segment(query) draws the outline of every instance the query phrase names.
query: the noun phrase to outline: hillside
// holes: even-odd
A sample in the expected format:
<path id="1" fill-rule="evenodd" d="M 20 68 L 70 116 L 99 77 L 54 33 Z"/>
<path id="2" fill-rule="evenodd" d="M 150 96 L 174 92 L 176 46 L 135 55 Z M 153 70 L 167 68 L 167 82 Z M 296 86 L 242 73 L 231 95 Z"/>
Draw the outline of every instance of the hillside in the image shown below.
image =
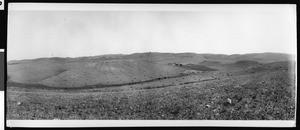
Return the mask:
<path id="1" fill-rule="evenodd" d="M 42 58 L 30 60 L 12 61 L 8 63 L 7 102 L 7 118 L 15 120 L 25 119 L 30 120 L 86 120 L 163 120 L 295 120 L 296 74 L 296 61 L 290 60 L 289 55 L 283 54 L 271 53 L 236 55 L 181 53 L 136 53 L 128 55 L 111 55 L 71 58 Z"/>
<path id="2" fill-rule="evenodd" d="M 106 55 L 90 57 L 66 58 L 52 57 L 54 58 L 43 58 L 28 60 L 12 61 L 8 62 L 8 72 L 9 82 L 33 84 L 40 84 L 52 87 L 78 87 L 94 85 L 102 86 L 144 82 L 164 78 L 170 78 L 192 74 L 191 69 L 196 72 L 203 71 L 211 71 L 222 70 L 226 65 L 221 64 L 235 63 L 235 65 L 245 67 L 273 61 L 284 61 L 289 60 L 289 56 L 286 54 L 268 53 L 256 54 L 236 55 L 206 54 L 184 53 L 180 53 L 176 54 L 172 53 L 154 53 L 150 52 L 148 53 L 138 53 L 127 55 Z M 177 66 L 171 64 L 178 64 Z"/>

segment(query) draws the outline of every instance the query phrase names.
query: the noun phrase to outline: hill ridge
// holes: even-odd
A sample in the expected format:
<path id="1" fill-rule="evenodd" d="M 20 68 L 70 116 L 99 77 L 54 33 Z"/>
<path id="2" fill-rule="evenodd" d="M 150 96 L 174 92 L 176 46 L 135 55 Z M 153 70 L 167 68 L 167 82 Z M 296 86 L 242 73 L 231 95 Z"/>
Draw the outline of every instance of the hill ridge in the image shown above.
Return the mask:
<path id="1" fill-rule="evenodd" d="M 194 53 L 190 52 L 176 53 L 171 53 L 153 52 L 143 52 L 141 53 L 122 54 L 110 54 L 98 55 L 90 56 L 72 57 L 45 57 L 30 59 L 11 60 L 6 63 L 10 64 L 22 62 L 36 61 L 43 60 L 71 60 L 90 59 L 96 59 L 101 58 L 106 59 L 104 58 L 111 59 L 122 59 L 135 58 L 140 56 L 155 55 L 177 55 L 175 56 L 185 55 L 202 56 L 206 58 L 207 59 L 211 59 L 206 57 L 213 57 L 218 58 L 218 60 L 234 59 L 237 57 L 250 56 L 269 55 L 279 55 L 289 57 L 294 57 L 294 55 L 286 53 L 267 52 L 259 53 L 254 53 L 236 54 L 223 54 L 205 53 Z M 222 57 L 224 58 L 219 58 Z"/>

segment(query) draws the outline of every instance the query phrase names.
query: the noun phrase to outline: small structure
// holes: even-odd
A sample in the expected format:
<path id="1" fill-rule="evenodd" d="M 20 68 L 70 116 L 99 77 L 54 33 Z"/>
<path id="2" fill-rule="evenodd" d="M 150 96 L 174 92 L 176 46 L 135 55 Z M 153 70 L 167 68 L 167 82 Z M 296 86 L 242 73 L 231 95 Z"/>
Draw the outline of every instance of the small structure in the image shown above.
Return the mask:
<path id="1" fill-rule="evenodd" d="M 230 98 L 227 98 L 227 101 L 230 105 L 232 102 Z"/>

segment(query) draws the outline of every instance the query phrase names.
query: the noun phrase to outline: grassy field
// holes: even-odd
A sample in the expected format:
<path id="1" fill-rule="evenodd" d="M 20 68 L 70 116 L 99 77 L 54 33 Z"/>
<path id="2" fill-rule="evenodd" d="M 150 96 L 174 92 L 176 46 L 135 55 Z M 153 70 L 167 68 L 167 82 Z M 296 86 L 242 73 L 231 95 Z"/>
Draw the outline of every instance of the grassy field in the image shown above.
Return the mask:
<path id="1" fill-rule="evenodd" d="M 7 119 L 23 119 L 36 120 L 40 119 L 61 120 L 71 120 L 75 119 L 100 120 L 115 119 L 128 120 L 295 120 L 296 85 L 295 80 L 295 62 L 286 60 L 287 55 L 270 53 L 239 55 L 217 55 L 205 54 L 201 55 L 190 53 L 177 54 L 167 53 L 139 53 L 130 55 L 109 57 L 67 58 L 43 58 L 34 60 L 16 61 L 8 63 L 7 102 Z"/>
<path id="2" fill-rule="evenodd" d="M 9 76 L 13 82 L 32 84 L 40 84 L 45 85 L 51 87 L 76 87 L 103 84 L 107 85 L 112 84 L 123 84 L 135 82 L 141 82 L 158 78 L 165 77 L 171 77 L 179 75 L 185 71 L 183 68 L 166 65 L 162 65 L 152 62 L 145 60 L 112 60 L 108 61 L 101 61 L 79 62 L 73 62 L 59 63 L 51 61 L 39 62 L 32 62 L 21 64 L 14 64 L 8 66 Z"/>
<path id="3" fill-rule="evenodd" d="M 160 119 L 177 120 L 183 120 L 187 119 L 196 120 L 293 120 L 295 115 L 295 89 L 294 82 L 288 71 L 275 71 L 271 73 L 268 72 L 238 76 L 192 83 L 156 88 L 149 87 L 148 89 L 125 89 L 117 88 L 104 90 L 97 88 L 84 90 L 42 89 L 9 86 L 7 93 L 7 119 L 61 119 L 87 119 L 91 120 L 96 119 L 105 119 L 156 120 Z"/>

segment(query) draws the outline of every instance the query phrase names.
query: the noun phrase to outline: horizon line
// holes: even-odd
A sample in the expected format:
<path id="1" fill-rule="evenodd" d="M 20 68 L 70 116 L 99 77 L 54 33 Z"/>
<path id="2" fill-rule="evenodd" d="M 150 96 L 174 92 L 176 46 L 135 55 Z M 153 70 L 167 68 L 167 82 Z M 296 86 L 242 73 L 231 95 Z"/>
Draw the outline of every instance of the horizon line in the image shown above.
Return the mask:
<path id="1" fill-rule="evenodd" d="M 168 52 L 158 52 L 146 51 L 148 52 L 144 52 L 128 53 L 125 54 L 124 52 L 123 54 L 121 53 L 104 54 L 96 55 L 85 56 L 69 57 L 61 57 L 57 56 L 51 57 L 47 57 L 31 58 L 23 59 L 15 60 L 17 59 L 9 60 L 7 58 L 7 62 L 16 61 L 30 60 L 43 59 L 60 58 L 72 58 L 70 59 L 80 58 L 95 57 L 99 56 L 116 55 L 130 55 L 135 54 L 152 53 L 162 53 L 179 54 L 189 53 L 201 55 L 205 54 L 218 55 L 228 55 L 226 56 L 234 55 L 238 55 L 255 54 L 259 54 L 270 53 L 285 54 L 295 56 L 297 55 L 291 53 L 275 52 L 258 52 L 254 53 L 256 52 L 250 53 L 235 53 L 231 54 L 217 53 L 203 53 L 187 52 L 180 52 L 176 53 Z"/>

